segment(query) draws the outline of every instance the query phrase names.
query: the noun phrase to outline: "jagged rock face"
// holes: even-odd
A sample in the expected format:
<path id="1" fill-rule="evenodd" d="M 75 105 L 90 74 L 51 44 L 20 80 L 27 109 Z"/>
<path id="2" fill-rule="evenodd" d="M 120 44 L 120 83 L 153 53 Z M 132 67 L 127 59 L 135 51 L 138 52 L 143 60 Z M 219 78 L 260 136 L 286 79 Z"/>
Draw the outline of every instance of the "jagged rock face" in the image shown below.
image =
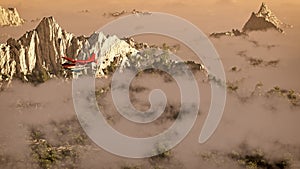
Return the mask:
<path id="1" fill-rule="evenodd" d="M 262 4 L 259 11 L 256 13 L 253 12 L 250 18 L 246 23 L 243 28 L 243 30 L 244 32 L 260 30 L 266 30 L 272 28 L 273 28 L 282 33 L 284 32 L 282 28 L 284 25 L 272 12 L 267 6 L 265 3 L 262 3 Z"/>
<path id="2" fill-rule="evenodd" d="M 280 32 L 280 33 L 284 33 L 284 32 L 283 28 L 288 27 L 293 27 L 290 25 L 288 25 L 280 21 L 272 12 L 267 6 L 264 2 L 257 13 L 252 13 L 250 18 L 249 19 L 245 24 L 241 31 L 237 29 L 232 29 L 232 31 L 220 32 L 211 33 L 210 36 L 211 37 L 215 38 L 219 38 L 223 36 L 247 36 L 249 31 L 264 31 L 270 29 L 274 29 Z"/>
<path id="3" fill-rule="evenodd" d="M 18 26 L 23 24 L 24 22 L 25 21 L 21 18 L 20 17 L 16 9 L 17 8 L 10 8 L 6 9 L 0 6 L 0 26 Z"/>
<path id="4" fill-rule="evenodd" d="M 103 76 L 114 70 L 120 66 L 125 66 L 127 62 L 127 55 L 132 54 L 136 54 L 138 51 L 123 40 L 121 40 L 115 36 L 105 36 L 103 33 L 99 32 L 94 33 L 88 38 L 82 36 L 76 37 L 72 34 L 65 31 L 57 24 L 53 17 L 45 17 L 34 30 L 28 32 L 17 40 L 11 38 L 5 44 L 1 44 L 0 57 L 0 81 L 10 81 L 14 77 L 27 81 L 40 83 L 45 81 L 51 77 L 56 76 L 61 76 L 65 77 L 69 75 L 69 71 L 63 69 L 62 64 L 67 61 L 62 58 L 62 56 L 66 56 L 70 58 L 84 60 L 89 58 L 93 52 L 96 54 L 95 73 L 97 77 Z"/>
<path id="5" fill-rule="evenodd" d="M 114 71 L 117 67 L 125 67 L 128 62 L 128 55 L 133 55 L 137 53 L 139 51 L 135 49 L 135 48 L 131 46 L 125 41 L 120 39 L 116 36 L 115 35 L 111 36 L 106 36 L 101 32 L 96 32 L 90 36 L 84 45 L 84 46 L 79 55 L 79 59 L 80 58 L 84 60 L 88 58 L 92 53 L 95 53 L 97 57 L 96 60 L 97 60 L 96 67 L 95 75 L 96 77 L 100 77 L 106 75 L 110 72 Z"/>
<path id="6" fill-rule="evenodd" d="M 66 77 L 72 75 L 76 77 L 82 74 L 89 74 L 91 73 L 97 77 L 102 77 L 113 72 L 118 68 L 122 69 L 126 67 L 138 68 L 144 63 L 148 63 L 151 61 L 165 65 L 171 66 L 177 63 L 168 59 L 162 59 L 166 57 L 145 57 L 139 54 L 141 52 L 136 49 L 139 44 L 132 41 L 121 40 L 116 36 L 106 36 L 101 32 L 94 33 L 89 37 L 76 37 L 72 34 L 65 31 L 56 23 L 53 17 L 45 17 L 34 30 L 28 32 L 17 40 L 11 38 L 4 44 L 0 44 L 0 81 L 11 81 L 14 76 L 23 80 L 38 83 L 43 82 L 54 76 L 59 77 Z M 61 57 L 66 56 L 73 59 L 86 60 L 94 53 L 96 56 L 95 62 L 91 62 L 83 65 L 75 65 L 75 69 L 65 70 L 62 66 L 63 63 L 68 62 Z M 149 45 L 143 43 L 142 49 L 149 48 Z"/>
<path id="7" fill-rule="evenodd" d="M 22 79 L 32 81 L 42 82 L 46 80 L 53 75 L 58 76 L 65 74 L 61 66 L 62 60 L 61 56 L 76 56 L 79 52 L 86 38 L 80 37 L 76 37 L 69 33 L 63 30 L 55 21 L 53 17 L 49 17 L 43 19 L 40 23 L 35 30 L 30 31 L 25 34 L 18 40 L 13 39 L 9 39 L 6 44 L 1 44 L 0 59 L 0 68 L 1 72 L 0 80 L 11 80 L 15 76 Z"/>

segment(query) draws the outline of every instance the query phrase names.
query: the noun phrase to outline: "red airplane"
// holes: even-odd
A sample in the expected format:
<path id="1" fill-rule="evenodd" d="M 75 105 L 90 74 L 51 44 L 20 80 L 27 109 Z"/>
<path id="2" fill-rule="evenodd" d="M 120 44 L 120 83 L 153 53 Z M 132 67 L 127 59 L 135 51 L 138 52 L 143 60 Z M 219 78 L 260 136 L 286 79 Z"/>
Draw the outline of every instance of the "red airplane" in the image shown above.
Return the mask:
<path id="1" fill-rule="evenodd" d="M 78 63 L 76 64 L 84 65 L 88 63 L 95 62 L 96 63 L 95 57 L 96 57 L 95 53 L 93 53 L 91 57 L 89 59 L 85 60 L 76 60 L 72 58 L 65 57 L 61 57 L 75 64 Z"/>
<path id="2" fill-rule="evenodd" d="M 65 57 L 61 57 L 68 61 L 72 63 L 65 63 L 62 65 L 64 68 L 71 69 L 75 68 L 77 66 L 83 65 L 93 62 L 97 63 L 96 58 L 95 60 L 96 56 L 94 52 L 91 57 L 89 59 L 85 60 L 76 60 L 72 58 Z"/>

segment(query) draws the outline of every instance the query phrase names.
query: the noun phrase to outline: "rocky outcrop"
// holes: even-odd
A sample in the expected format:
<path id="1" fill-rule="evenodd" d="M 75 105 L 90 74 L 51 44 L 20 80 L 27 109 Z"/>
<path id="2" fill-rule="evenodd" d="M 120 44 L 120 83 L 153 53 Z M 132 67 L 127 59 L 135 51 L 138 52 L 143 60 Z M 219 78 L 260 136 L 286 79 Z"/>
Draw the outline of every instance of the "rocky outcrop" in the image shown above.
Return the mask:
<path id="1" fill-rule="evenodd" d="M 265 3 L 262 3 L 262 4 L 258 12 L 256 13 L 252 12 L 251 16 L 242 29 L 243 32 L 256 31 L 261 30 L 274 29 L 282 33 L 284 32 L 283 27 L 287 26 L 287 25 L 280 21 L 267 6 Z"/>
<path id="2" fill-rule="evenodd" d="M 232 29 L 232 31 L 220 32 L 212 33 L 211 32 L 210 37 L 218 38 L 222 36 L 243 36 L 252 31 L 264 31 L 270 29 L 274 29 L 281 33 L 285 33 L 284 32 L 283 28 L 287 27 L 291 27 L 291 26 L 284 23 L 279 20 L 267 6 L 264 2 L 261 6 L 257 13 L 252 12 L 251 16 L 247 22 L 246 22 L 241 31 L 237 29 Z"/>
<path id="3" fill-rule="evenodd" d="M 23 24 L 24 22 L 24 21 L 19 15 L 19 13 L 18 13 L 16 8 L 10 8 L 6 9 L 0 6 L 0 26 L 18 26 Z"/>
<path id="4" fill-rule="evenodd" d="M 27 81 L 38 83 L 44 82 L 52 77 L 77 77 L 83 74 L 89 74 L 91 73 L 97 77 L 102 77 L 107 75 L 119 68 L 123 68 L 127 67 L 137 69 L 144 64 L 155 64 L 157 63 L 171 67 L 177 65 L 177 62 L 171 61 L 166 57 L 169 54 L 164 52 L 162 57 L 154 55 L 141 55 L 141 49 L 150 49 L 151 47 L 144 43 L 136 43 L 133 39 L 129 38 L 120 39 L 114 35 L 105 35 L 101 32 L 95 32 L 89 37 L 85 37 L 83 36 L 77 37 L 72 34 L 65 31 L 57 24 L 53 17 L 44 17 L 35 29 L 26 33 L 20 38 L 16 40 L 11 38 L 4 44 L 0 44 L 0 81 L 10 81 L 14 78 L 18 78 Z M 64 69 L 62 65 L 67 62 L 62 56 L 66 56 L 75 60 L 86 60 L 90 58 L 93 53 L 96 56 L 95 61 L 84 64 L 73 65 Z M 195 63 L 194 66 L 201 68 Z"/>
<path id="5" fill-rule="evenodd" d="M 120 39 L 116 36 L 115 35 L 109 36 L 104 35 L 102 32 L 95 32 L 90 36 L 84 44 L 83 48 L 78 56 L 78 58 L 84 60 L 88 59 L 93 52 L 97 55 L 95 56 L 102 56 L 96 58 L 97 62 L 96 61 L 95 75 L 96 77 L 100 77 L 104 76 L 113 71 L 119 66 L 124 67 L 128 64 L 128 56 L 137 54 L 138 50 L 131 46 L 125 41 Z"/>
<path id="6" fill-rule="evenodd" d="M 28 32 L 21 37 L 17 40 L 11 38 L 7 40 L 5 44 L 0 45 L 1 50 L 0 51 L 0 80 L 10 80 L 14 77 L 20 78 L 26 81 L 31 81 L 42 82 L 46 80 L 52 76 L 60 76 L 64 74 L 64 72 L 61 66 L 63 61 L 61 57 L 66 55 L 71 56 L 78 54 L 85 40 L 85 37 L 76 37 L 72 34 L 65 31 L 57 24 L 53 17 L 45 17 L 34 30 Z"/>
<path id="7" fill-rule="evenodd" d="M 50 78 L 55 76 L 60 77 L 65 77 L 70 75 L 69 71 L 63 69 L 62 64 L 67 61 L 63 59 L 62 56 L 67 56 L 74 59 L 79 59 L 86 60 L 93 52 L 98 56 L 102 56 L 96 58 L 95 72 L 97 77 L 106 75 L 114 67 L 125 64 L 128 53 L 131 54 L 137 53 L 137 50 L 124 41 L 115 36 L 106 36 L 100 32 L 93 33 L 90 37 L 85 37 L 83 36 L 77 37 L 72 34 L 65 31 L 58 25 L 53 17 L 45 17 L 34 30 L 28 32 L 17 40 L 11 38 L 4 44 L 0 44 L 0 81 L 10 81 L 14 76 L 25 81 L 37 82 L 38 83 L 43 82 Z"/>
<path id="8" fill-rule="evenodd" d="M 218 32 L 210 34 L 210 37 L 219 38 L 223 36 L 247 36 L 247 35 L 246 33 L 241 31 L 237 29 L 233 29 L 230 31 L 222 32 Z"/>

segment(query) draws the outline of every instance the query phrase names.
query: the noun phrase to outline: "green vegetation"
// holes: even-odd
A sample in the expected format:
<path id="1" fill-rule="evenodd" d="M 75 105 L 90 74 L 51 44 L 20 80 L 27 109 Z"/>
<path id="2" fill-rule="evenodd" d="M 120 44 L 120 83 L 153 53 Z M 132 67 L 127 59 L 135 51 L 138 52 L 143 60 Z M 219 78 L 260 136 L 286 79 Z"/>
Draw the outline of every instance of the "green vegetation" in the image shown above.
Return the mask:
<path id="1" fill-rule="evenodd" d="M 243 50 L 245 51 L 241 51 L 236 54 L 239 55 L 239 56 L 244 58 L 248 61 L 250 65 L 255 66 L 271 66 L 276 67 L 279 63 L 280 60 L 276 59 L 278 60 L 274 60 L 266 61 L 260 58 L 252 57 L 246 55 L 247 51 Z"/>
<path id="2" fill-rule="evenodd" d="M 234 82 L 227 82 L 227 89 L 230 91 L 236 92 L 238 88 L 237 82 L 233 83 Z"/>
<path id="3" fill-rule="evenodd" d="M 110 75 L 116 71 L 118 69 L 119 65 L 122 61 L 121 62 L 121 57 L 115 57 L 113 62 L 110 63 L 106 68 L 107 69 L 103 69 L 103 73 L 106 75 Z"/>
<path id="4" fill-rule="evenodd" d="M 267 91 L 266 96 L 269 97 L 273 95 L 275 95 L 283 97 L 287 99 L 291 104 L 295 106 L 299 106 L 300 104 L 300 94 L 299 92 L 295 92 L 295 91 L 291 89 L 289 90 L 280 88 L 279 86 L 275 86 L 274 88 Z"/>
<path id="5" fill-rule="evenodd" d="M 169 45 L 165 43 L 163 43 L 161 47 L 158 47 L 164 50 L 168 50 L 174 53 L 176 53 L 179 49 L 180 51 L 180 44 Z"/>
<path id="6" fill-rule="evenodd" d="M 44 169 L 53 168 L 76 168 L 78 162 L 79 154 L 77 150 L 82 146 L 88 144 L 87 137 L 80 127 L 76 118 L 72 118 L 72 119 L 60 122 L 54 122 L 54 121 L 47 125 L 43 126 L 32 126 L 29 130 L 29 145 L 31 152 L 31 156 L 33 160 L 39 167 Z"/>
<path id="7" fill-rule="evenodd" d="M 165 113 L 166 111 L 166 118 L 172 120 L 177 120 L 175 119 L 180 118 L 179 114 L 180 112 L 180 108 L 176 107 L 172 105 L 168 105 L 166 108 Z"/>
<path id="8" fill-rule="evenodd" d="M 279 62 L 279 60 L 270 60 L 272 61 L 267 61 L 265 64 L 265 66 L 277 66 L 277 65 Z"/>
<path id="9" fill-rule="evenodd" d="M 259 58 L 254 58 L 250 57 L 249 59 L 248 57 L 248 60 L 250 64 L 250 65 L 255 66 L 257 66 L 263 63 L 263 60 Z"/>
<path id="10" fill-rule="evenodd" d="M 249 153 L 239 153 L 235 151 L 234 151 L 228 155 L 230 158 L 236 161 L 241 165 L 248 169 L 282 169 L 289 168 L 290 164 L 290 160 L 288 159 L 284 159 L 272 160 L 264 156 L 266 155 L 261 151 L 257 150 L 256 150 Z"/>
<path id="11" fill-rule="evenodd" d="M 74 164 L 75 164 L 78 157 L 77 153 L 72 146 L 68 145 L 60 146 L 55 146 L 51 144 L 45 139 L 44 138 L 44 134 L 40 131 L 35 129 L 31 129 L 30 138 L 30 144 L 31 154 L 33 158 L 38 164 L 41 168 L 46 169 L 55 167 L 60 168 L 59 166 L 63 165 L 67 168 L 75 168 Z"/>
<path id="12" fill-rule="evenodd" d="M 136 92 L 137 93 L 142 92 L 148 89 L 142 86 L 132 86 L 131 84 L 129 88 L 131 92 Z"/>
<path id="13" fill-rule="evenodd" d="M 82 129 L 77 119 L 75 118 L 74 118 L 60 122 L 51 121 L 50 126 L 53 131 L 51 132 L 55 133 L 56 140 L 63 144 L 70 145 L 84 145 L 88 143 L 88 138 L 84 131 Z"/>
<path id="14" fill-rule="evenodd" d="M 212 151 L 210 151 L 202 153 L 201 156 L 204 161 L 210 161 L 217 165 L 218 166 L 222 166 L 225 162 L 224 154 L 218 151 L 214 150 Z"/>
<path id="15" fill-rule="evenodd" d="M 234 66 L 230 68 L 230 71 L 234 72 L 238 72 L 241 71 L 241 68 L 236 67 L 238 66 Z"/>
<path id="16" fill-rule="evenodd" d="M 243 78 L 238 80 L 233 81 L 229 81 L 226 83 L 227 89 L 228 90 L 233 92 L 237 92 L 238 88 L 239 90 L 239 85 L 243 80 Z"/>
<path id="17" fill-rule="evenodd" d="M 169 161 L 172 156 L 171 150 L 168 150 L 167 146 L 168 148 L 167 144 L 159 143 L 156 148 L 155 147 L 154 153 L 158 155 L 156 155 L 151 157 L 150 159 L 152 162 L 156 161 L 165 160 Z"/>
<path id="18" fill-rule="evenodd" d="M 103 88 L 96 89 L 95 94 L 95 95 L 97 99 L 101 97 L 111 89 L 108 87 L 101 87 Z"/>
<path id="19" fill-rule="evenodd" d="M 272 66 L 274 67 L 278 65 L 279 61 L 280 60 L 274 60 L 266 61 L 262 59 L 259 58 L 247 57 L 247 59 L 250 64 L 250 65 L 255 66 L 263 65 L 264 66 Z"/>
<path id="20" fill-rule="evenodd" d="M 26 76 L 26 77 L 29 81 L 30 82 L 34 83 L 35 85 L 46 82 L 46 81 L 50 79 L 50 75 L 48 73 L 46 69 L 42 68 L 36 68 L 36 67 L 32 70 L 32 74 Z"/>

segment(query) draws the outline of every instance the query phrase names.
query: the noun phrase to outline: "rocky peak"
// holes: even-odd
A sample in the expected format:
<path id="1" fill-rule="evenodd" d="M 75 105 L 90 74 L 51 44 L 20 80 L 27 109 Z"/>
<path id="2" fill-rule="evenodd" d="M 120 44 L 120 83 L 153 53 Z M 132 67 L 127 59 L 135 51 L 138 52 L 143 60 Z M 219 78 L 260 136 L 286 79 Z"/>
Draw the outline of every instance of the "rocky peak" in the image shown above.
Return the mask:
<path id="1" fill-rule="evenodd" d="M 18 12 L 16 8 L 10 8 L 6 9 L 0 6 L 0 26 L 18 26 L 23 24 L 24 22 L 24 20 L 20 17 Z"/>
<path id="2" fill-rule="evenodd" d="M 89 37 L 85 37 L 83 36 L 77 37 L 72 34 L 65 31 L 59 26 L 53 17 L 44 17 L 35 29 L 27 32 L 23 36 L 17 40 L 11 38 L 4 44 L 0 44 L 0 81 L 11 81 L 15 77 L 19 78 L 25 81 L 37 82 L 38 83 L 43 82 L 54 76 L 62 76 L 64 77 L 72 75 L 68 69 L 64 69 L 61 65 L 68 61 L 62 58 L 62 56 L 66 56 L 75 59 L 84 60 L 89 59 L 92 53 L 96 54 L 96 61 L 94 64 L 96 76 L 103 76 L 105 75 L 116 67 L 125 64 L 128 53 L 137 53 L 137 50 L 132 47 L 127 43 L 116 36 L 107 36 L 100 32 L 95 32 Z"/>
<path id="3" fill-rule="evenodd" d="M 9 82 L 14 78 L 18 78 L 27 81 L 38 83 L 44 82 L 51 77 L 77 77 L 83 74 L 92 74 L 98 77 L 102 77 L 108 75 L 113 72 L 118 68 L 133 67 L 139 67 L 142 55 L 140 55 L 136 45 L 132 40 L 130 44 L 123 39 L 119 39 L 116 35 L 105 35 L 101 32 L 95 32 L 89 37 L 85 37 L 83 36 L 77 37 L 72 34 L 65 31 L 57 24 L 53 17 L 44 17 L 35 29 L 26 33 L 20 38 L 18 40 L 10 38 L 5 44 L 0 44 L 0 85 L 4 80 Z M 95 61 L 80 63 L 72 60 L 89 60 L 94 53 Z M 160 57 L 153 59 L 146 58 L 142 59 L 147 63 L 146 61 L 159 60 Z M 169 64 L 169 62 L 166 58 L 162 63 Z M 146 47 L 150 45 L 144 44 L 143 47 Z M 67 58 L 63 58 L 62 56 L 67 56 Z"/>
<path id="4" fill-rule="evenodd" d="M 267 15 L 272 13 L 270 9 L 268 7 L 265 2 L 263 2 L 260 7 L 259 12 L 258 10 L 258 14 L 260 14 L 264 16 L 268 16 Z"/>
<path id="5" fill-rule="evenodd" d="M 123 67 L 124 67 L 128 64 L 128 60 L 127 56 L 128 54 L 133 55 L 137 53 L 139 51 L 135 49 L 135 48 L 131 46 L 125 41 L 120 39 L 116 36 L 115 35 L 107 36 L 105 35 L 101 32 L 95 32 L 89 37 L 83 46 L 78 56 L 79 59 L 87 60 L 93 52 L 97 56 L 102 56 L 96 58 L 97 63 L 96 66 L 95 75 L 96 77 L 100 77 L 105 76 L 116 69 L 118 66 Z"/>
<path id="6" fill-rule="evenodd" d="M 256 13 L 253 12 L 251 16 L 244 26 L 243 29 L 244 32 L 251 31 L 262 30 L 266 30 L 272 28 L 282 33 L 284 32 L 283 29 L 284 25 L 285 27 L 286 25 L 278 19 L 268 7 L 265 3 L 262 3 L 258 12 Z"/>
<path id="7" fill-rule="evenodd" d="M 280 21 L 268 7 L 266 3 L 262 3 L 258 12 L 257 13 L 253 12 L 252 13 L 250 17 L 243 27 L 241 31 L 237 29 L 232 29 L 232 31 L 220 32 L 215 32 L 210 34 L 210 37 L 219 38 L 223 36 L 247 36 L 249 32 L 254 31 L 265 31 L 269 29 L 274 29 L 281 33 L 285 33 L 284 32 L 283 28 L 289 27 L 293 27 L 290 25 L 288 25 Z"/>
<path id="8" fill-rule="evenodd" d="M 54 36 L 59 34 L 61 37 L 60 33 L 63 33 L 64 31 L 62 29 L 55 20 L 52 16 L 48 17 L 44 17 L 40 22 L 38 25 L 35 30 L 41 37 L 46 36 L 47 38 L 53 38 Z M 50 40 L 52 39 L 48 39 Z"/>
<path id="9" fill-rule="evenodd" d="M 20 78 L 26 81 L 42 82 L 46 80 L 52 76 L 61 76 L 65 74 L 61 66 L 62 60 L 61 56 L 76 56 L 84 43 L 85 39 L 76 37 L 72 34 L 65 31 L 58 25 L 53 17 L 44 17 L 41 21 L 37 27 L 33 30 L 26 32 L 22 37 L 17 40 L 13 39 L 9 39 L 5 44 L 1 44 L 0 57 L 0 66 L 1 74 L 0 80 L 10 80 L 14 77 Z"/>

